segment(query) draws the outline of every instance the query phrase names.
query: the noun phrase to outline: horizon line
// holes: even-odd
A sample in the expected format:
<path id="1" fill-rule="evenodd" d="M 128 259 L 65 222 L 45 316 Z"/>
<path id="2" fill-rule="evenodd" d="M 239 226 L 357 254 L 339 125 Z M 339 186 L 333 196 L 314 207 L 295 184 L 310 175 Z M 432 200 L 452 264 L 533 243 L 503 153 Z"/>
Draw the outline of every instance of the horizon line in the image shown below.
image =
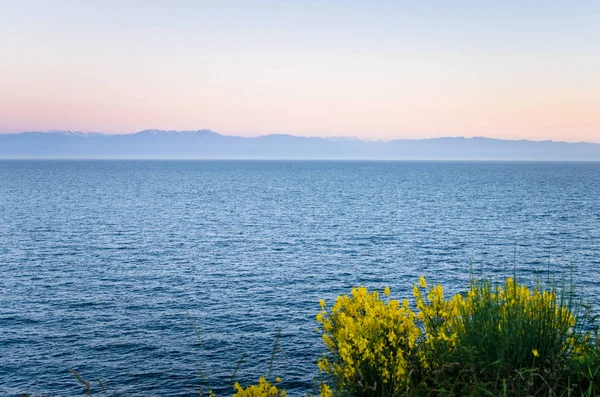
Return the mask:
<path id="1" fill-rule="evenodd" d="M 41 133 L 45 134 L 60 133 L 68 133 L 76 135 L 92 135 L 97 134 L 109 136 L 116 136 L 133 135 L 145 132 L 150 132 L 154 131 L 159 132 L 182 133 L 195 133 L 199 132 L 212 133 L 222 136 L 249 139 L 272 136 L 286 136 L 298 138 L 313 139 L 336 140 L 355 140 L 364 142 L 381 143 L 386 143 L 396 141 L 414 141 L 425 140 L 448 139 L 483 139 L 518 142 L 520 141 L 531 142 L 564 143 L 571 144 L 600 144 L 600 141 L 578 141 L 556 140 L 551 139 L 537 140 L 525 138 L 517 139 L 510 139 L 479 135 L 468 136 L 462 135 L 441 135 L 434 137 L 404 138 L 396 138 L 387 140 L 379 139 L 368 139 L 345 135 L 324 135 L 318 136 L 300 135 L 282 132 L 276 133 L 259 134 L 250 136 L 220 133 L 208 128 L 204 128 L 195 130 L 181 130 L 167 129 L 149 128 L 131 132 L 117 133 L 110 133 L 99 131 L 65 130 L 57 129 L 35 130 L 28 130 L 17 132 L 0 132 L 0 135 L 18 135 L 30 133 Z"/>

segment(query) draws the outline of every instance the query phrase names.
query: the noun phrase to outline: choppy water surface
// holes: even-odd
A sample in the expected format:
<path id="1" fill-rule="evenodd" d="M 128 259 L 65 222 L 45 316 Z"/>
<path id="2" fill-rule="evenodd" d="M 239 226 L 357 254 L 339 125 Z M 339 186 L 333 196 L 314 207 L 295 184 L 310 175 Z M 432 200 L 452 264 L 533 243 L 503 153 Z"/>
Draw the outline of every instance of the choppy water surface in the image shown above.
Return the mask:
<path id="1" fill-rule="evenodd" d="M 476 271 L 494 277 L 512 273 L 516 245 L 517 268 L 528 278 L 535 269 L 549 269 L 555 274 L 575 264 L 575 283 L 585 284 L 585 293 L 597 303 L 600 290 L 600 163 L 492 163 L 139 161 L 2 161 L 0 169 L 0 396 L 27 392 L 51 396 L 82 395 L 82 389 L 67 370 L 76 369 L 87 379 L 101 378 L 110 392 L 129 395 L 184 396 L 197 394 L 200 386 L 199 369 L 206 373 L 212 386 L 223 393 L 240 357 L 246 354 L 237 376 L 243 382 L 254 381 L 268 369 L 269 354 L 278 329 L 283 352 L 277 352 L 274 373 L 281 376 L 290 395 L 304 395 L 316 373 L 314 362 L 321 349 L 314 319 L 320 298 L 330 301 L 356 284 L 380 289 L 390 284 L 393 297 L 404 298 L 420 274 L 458 291 L 466 283 L 470 259 Z M 204 347 L 199 348 L 192 324 L 197 324 Z"/>

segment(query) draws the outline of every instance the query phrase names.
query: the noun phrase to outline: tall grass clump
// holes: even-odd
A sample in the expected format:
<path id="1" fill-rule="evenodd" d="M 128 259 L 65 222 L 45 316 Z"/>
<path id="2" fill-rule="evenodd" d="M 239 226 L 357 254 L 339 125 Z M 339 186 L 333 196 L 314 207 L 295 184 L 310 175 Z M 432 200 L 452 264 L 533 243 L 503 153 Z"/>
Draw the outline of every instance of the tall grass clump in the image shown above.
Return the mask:
<path id="1" fill-rule="evenodd" d="M 376 292 L 369 293 L 364 287 L 353 289 L 351 295 L 342 295 L 329 310 L 324 302 L 317 318 L 328 352 L 318 362 L 320 371 L 336 394 L 354 396 L 444 395 L 501 395 L 512 396 L 541 395 L 545 396 L 600 395 L 600 356 L 597 341 L 597 327 L 579 310 L 582 306 L 573 301 L 573 290 L 538 281 L 530 288 L 509 277 L 499 286 L 487 281 L 471 281 L 467 292 L 446 298 L 441 285 L 429 286 L 423 277 L 413 289 L 414 304 L 387 299 L 388 288 L 383 298 Z"/>

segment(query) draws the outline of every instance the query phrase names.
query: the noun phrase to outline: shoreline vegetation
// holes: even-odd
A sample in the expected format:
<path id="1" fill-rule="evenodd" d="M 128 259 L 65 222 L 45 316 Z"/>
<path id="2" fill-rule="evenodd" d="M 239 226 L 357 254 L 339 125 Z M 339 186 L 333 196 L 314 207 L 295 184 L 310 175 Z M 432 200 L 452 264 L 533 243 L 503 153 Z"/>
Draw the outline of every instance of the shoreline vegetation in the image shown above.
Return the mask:
<path id="1" fill-rule="evenodd" d="M 379 396 L 593 396 L 600 395 L 600 347 L 598 343 L 598 327 L 589 307 L 576 300 L 573 283 L 566 287 L 550 280 L 536 280 L 532 288 L 525 285 L 514 276 L 499 284 L 471 278 L 467 292 L 446 298 L 442 285 L 429 285 L 423 276 L 413 290 L 414 306 L 406 299 L 402 302 L 387 298 L 391 291 L 387 287 L 382 295 L 376 291 L 370 292 L 365 287 L 353 288 L 351 294 L 338 297 L 333 307 L 321 302 L 321 312 L 317 315 L 327 352 L 318 362 L 320 373 L 324 375 L 320 395 Z"/>
<path id="2" fill-rule="evenodd" d="M 325 348 L 317 362 L 319 377 L 306 395 L 316 397 L 352 396 L 357 397 L 419 396 L 600 396 L 600 354 L 598 316 L 592 314 L 591 307 L 576 299 L 573 283 L 558 285 L 555 281 L 538 279 L 530 287 L 519 281 L 515 275 L 499 283 L 471 278 L 466 291 L 446 298 L 443 286 L 430 284 L 422 276 L 413 289 L 413 296 L 402 301 L 389 298 L 391 288 L 387 287 L 381 292 L 368 290 L 364 287 L 353 288 L 350 294 L 339 295 L 332 305 L 322 300 L 316 319 Z M 232 397 L 286 397 L 281 378 L 272 375 L 272 364 L 278 345 L 275 338 L 268 375 L 260 375 L 256 384 L 242 386 L 232 378 Z M 82 394 L 90 396 L 100 388 L 98 395 L 109 395 L 101 381 L 88 382 L 73 369 L 73 374 L 84 389 Z M 197 394 L 212 397 L 217 396 L 206 383 Z"/>

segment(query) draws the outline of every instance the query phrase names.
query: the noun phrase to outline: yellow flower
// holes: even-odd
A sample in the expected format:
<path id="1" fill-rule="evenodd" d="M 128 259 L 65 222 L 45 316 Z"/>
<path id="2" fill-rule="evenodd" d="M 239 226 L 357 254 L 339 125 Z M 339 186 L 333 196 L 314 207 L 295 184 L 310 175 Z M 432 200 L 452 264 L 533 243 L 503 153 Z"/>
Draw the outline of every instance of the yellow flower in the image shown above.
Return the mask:
<path id="1" fill-rule="evenodd" d="M 389 296 L 391 292 L 389 285 L 388 287 L 387 285 L 384 289 L 384 294 L 387 296 Z"/>
<path id="2" fill-rule="evenodd" d="M 373 377 L 371 382 L 377 382 L 377 394 L 391 395 L 398 394 L 408 382 L 408 375 L 412 370 L 406 366 L 413 362 L 414 349 L 421 332 L 415 323 L 416 317 L 407 302 L 402 306 L 398 300 L 390 300 L 386 303 L 377 291 L 370 292 L 364 287 L 352 288 L 351 294 L 339 296 L 331 310 L 322 310 L 323 318 L 322 338 L 331 355 L 318 361 L 319 370 L 336 378 L 346 385 L 351 385 L 356 393 L 371 392 L 373 385 L 360 382 L 361 377 L 367 373 Z M 387 286 L 384 290 L 386 297 L 391 291 Z"/>
<path id="3" fill-rule="evenodd" d="M 325 358 L 321 359 L 317 362 L 317 365 L 320 371 L 326 372 L 327 371 L 330 369 L 330 365 L 329 361 Z"/>
<path id="4" fill-rule="evenodd" d="M 539 357 L 539 353 L 537 349 L 533 349 L 532 352 L 535 357 Z"/>
<path id="5" fill-rule="evenodd" d="M 286 390 L 279 390 L 276 386 L 271 384 L 262 376 L 261 376 L 258 384 L 249 386 L 244 389 L 237 381 L 234 385 L 235 392 L 232 397 L 286 397 Z M 281 381 L 278 377 L 277 382 Z"/>
<path id="6" fill-rule="evenodd" d="M 419 280 L 419 285 L 421 288 L 425 288 L 427 287 L 427 283 L 424 277 L 422 275 Z"/>
<path id="7" fill-rule="evenodd" d="M 332 393 L 331 389 L 325 384 L 321 384 L 320 389 L 320 397 L 332 397 L 333 394 Z"/>

